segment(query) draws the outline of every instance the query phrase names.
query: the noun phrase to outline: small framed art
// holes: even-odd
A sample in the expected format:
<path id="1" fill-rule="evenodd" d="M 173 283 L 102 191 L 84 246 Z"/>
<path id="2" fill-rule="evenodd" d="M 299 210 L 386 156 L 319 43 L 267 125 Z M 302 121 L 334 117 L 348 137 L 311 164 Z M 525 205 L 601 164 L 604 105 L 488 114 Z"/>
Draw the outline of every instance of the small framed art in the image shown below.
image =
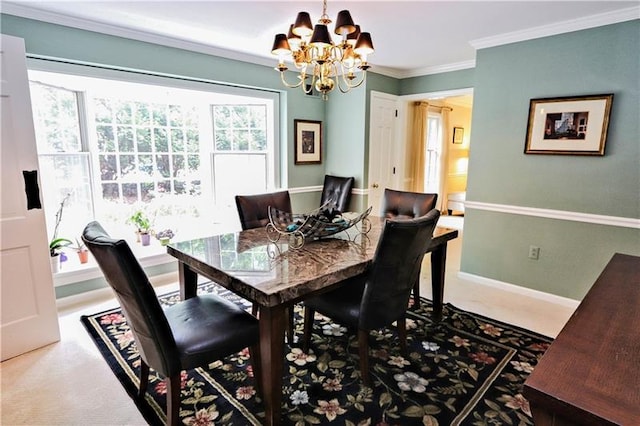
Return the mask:
<path id="1" fill-rule="evenodd" d="M 453 144 L 462 144 L 463 142 L 464 132 L 464 128 L 460 127 L 454 127 L 453 132 Z"/>
<path id="2" fill-rule="evenodd" d="M 322 142 L 322 121 L 301 120 L 297 119 L 294 122 L 294 160 L 295 164 L 321 164 Z"/>

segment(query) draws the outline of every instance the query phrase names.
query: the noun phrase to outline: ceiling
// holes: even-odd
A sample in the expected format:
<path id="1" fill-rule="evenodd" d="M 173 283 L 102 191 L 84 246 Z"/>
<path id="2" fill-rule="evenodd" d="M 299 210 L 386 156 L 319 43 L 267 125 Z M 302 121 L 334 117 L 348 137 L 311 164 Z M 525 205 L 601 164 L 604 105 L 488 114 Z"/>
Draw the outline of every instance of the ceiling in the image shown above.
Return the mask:
<path id="1" fill-rule="evenodd" d="M 474 67 L 476 49 L 640 18 L 639 0 L 619 1 L 433 1 L 329 1 L 326 10 L 333 21 L 339 10 L 348 9 L 356 23 L 371 34 L 376 51 L 369 58 L 373 71 L 399 78 Z M 213 54 L 275 67 L 276 59 L 270 53 L 274 34 L 286 32 L 300 10 L 308 11 L 315 23 L 322 12 L 322 1 L 80 1 L 2 1 L 2 12 L 20 16 Z"/>

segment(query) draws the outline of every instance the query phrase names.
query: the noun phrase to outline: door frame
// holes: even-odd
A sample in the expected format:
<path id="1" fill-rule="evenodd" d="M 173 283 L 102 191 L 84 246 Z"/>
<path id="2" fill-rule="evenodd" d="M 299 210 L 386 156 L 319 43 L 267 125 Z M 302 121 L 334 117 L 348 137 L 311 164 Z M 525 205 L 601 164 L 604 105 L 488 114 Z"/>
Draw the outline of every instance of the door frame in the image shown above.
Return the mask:
<path id="1" fill-rule="evenodd" d="M 445 99 L 451 97 L 465 95 L 473 95 L 474 91 L 473 86 L 468 88 L 456 89 L 407 95 L 399 96 L 399 119 L 398 140 L 403 141 L 401 149 L 403 153 L 402 159 L 406 160 L 406 152 L 409 142 L 409 130 L 412 125 L 413 118 L 410 114 L 411 108 L 411 103 L 418 101 L 424 101 Z M 401 166 L 403 174 L 402 188 L 406 190 L 412 179 L 404 174 L 406 167 L 404 160 Z"/>

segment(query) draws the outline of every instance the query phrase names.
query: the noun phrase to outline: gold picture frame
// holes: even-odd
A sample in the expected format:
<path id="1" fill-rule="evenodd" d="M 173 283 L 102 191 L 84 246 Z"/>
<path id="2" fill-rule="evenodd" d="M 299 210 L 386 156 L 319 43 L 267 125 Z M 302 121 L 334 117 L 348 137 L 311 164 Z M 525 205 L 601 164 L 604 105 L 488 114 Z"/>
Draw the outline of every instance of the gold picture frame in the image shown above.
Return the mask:
<path id="1" fill-rule="evenodd" d="M 322 121 L 317 121 L 294 119 L 294 162 L 296 165 L 309 164 L 321 164 L 322 158 Z"/>
<path id="2" fill-rule="evenodd" d="M 530 154 L 587 155 L 598 156 L 604 156 L 608 128 L 613 98 L 612 94 L 530 99 L 529 114 L 524 154 Z"/>

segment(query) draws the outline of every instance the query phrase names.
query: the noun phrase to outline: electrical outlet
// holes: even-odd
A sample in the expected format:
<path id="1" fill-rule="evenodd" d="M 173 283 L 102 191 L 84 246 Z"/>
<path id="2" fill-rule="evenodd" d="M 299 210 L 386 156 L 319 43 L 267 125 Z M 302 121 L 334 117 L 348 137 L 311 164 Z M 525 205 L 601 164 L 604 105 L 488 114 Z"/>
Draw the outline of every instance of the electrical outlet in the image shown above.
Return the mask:
<path id="1" fill-rule="evenodd" d="M 537 260 L 539 259 L 540 249 L 539 247 L 535 246 L 530 246 L 529 249 L 529 256 L 528 254 L 529 259 Z"/>

